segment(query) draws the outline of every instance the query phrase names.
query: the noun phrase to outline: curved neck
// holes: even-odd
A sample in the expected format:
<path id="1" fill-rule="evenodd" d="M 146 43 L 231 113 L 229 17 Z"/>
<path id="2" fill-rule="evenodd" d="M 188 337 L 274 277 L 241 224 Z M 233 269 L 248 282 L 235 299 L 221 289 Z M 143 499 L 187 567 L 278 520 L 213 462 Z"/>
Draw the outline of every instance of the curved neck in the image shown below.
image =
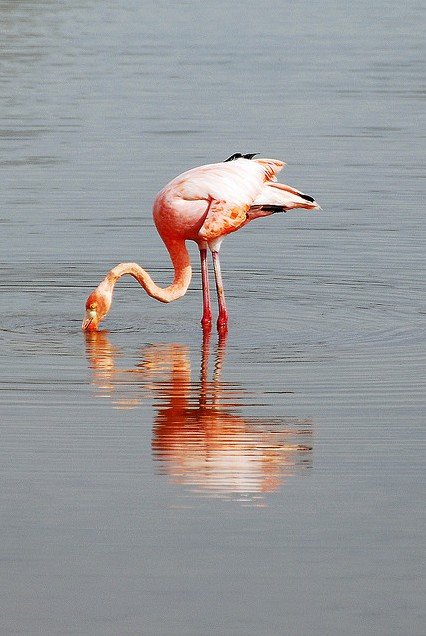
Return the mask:
<path id="1" fill-rule="evenodd" d="M 172 283 L 168 287 L 164 288 L 159 287 L 153 280 L 149 273 L 136 263 L 121 263 L 110 270 L 101 285 L 104 285 L 112 291 L 117 281 L 123 276 L 127 274 L 135 278 L 150 296 L 161 302 L 167 303 L 181 298 L 186 292 L 190 284 L 192 273 L 191 265 L 189 255 L 184 241 L 173 241 L 166 244 L 174 269 L 174 278 Z"/>

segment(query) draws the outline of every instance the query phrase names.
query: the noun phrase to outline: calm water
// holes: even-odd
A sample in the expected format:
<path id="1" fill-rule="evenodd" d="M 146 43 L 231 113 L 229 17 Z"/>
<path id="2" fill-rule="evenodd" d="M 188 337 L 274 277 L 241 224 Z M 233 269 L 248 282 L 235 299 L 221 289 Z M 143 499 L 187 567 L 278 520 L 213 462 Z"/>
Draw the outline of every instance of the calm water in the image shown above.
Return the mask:
<path id="1" fill-rule="evenodd" d="M 293 3 L 163 2 L 95 0 L 0 0 L 1 296 L 1 633 L 177 636 L 362 635 L 424 635 L 422 569 L 425 370 L 425 254 L 421 72 L 424 16 L 420 2 Z M 120 282 L 105 332 L 87 338 L 79 331 L 85 297 L 112 265 L 130 259 L 142 263 L 164 285 L 172 279 L 168 259 L 150 219 L 154 194 L 173 176 L 194 165 L 220 160 L 236 151 L 255 152 L 287 160 L 285 181 L 314 195 L 325 210 L 319 213 L 296 212 L 260 220 L 224 241 L 222 259 L 232 323 L 227 341 L 204 340 L 199 327 L 201 296 L 197 260 L 190 290 L 184 300 L 165 306 L 150 300 L 131 279 Z"/>

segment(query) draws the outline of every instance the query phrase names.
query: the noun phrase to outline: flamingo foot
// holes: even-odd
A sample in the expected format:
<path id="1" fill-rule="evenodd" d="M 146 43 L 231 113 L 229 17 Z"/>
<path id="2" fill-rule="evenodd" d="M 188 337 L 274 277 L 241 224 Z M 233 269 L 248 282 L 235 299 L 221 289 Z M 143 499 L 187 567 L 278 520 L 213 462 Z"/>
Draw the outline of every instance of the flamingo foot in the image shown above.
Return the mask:
<path id="1" fill-rule="evenodd" d="M 206 314 L 208 315 L 203 315 L 201 322 L 203 332 L 210 332 L 212 328 L 212 317 L 211 313 L 210 315 Z"/>

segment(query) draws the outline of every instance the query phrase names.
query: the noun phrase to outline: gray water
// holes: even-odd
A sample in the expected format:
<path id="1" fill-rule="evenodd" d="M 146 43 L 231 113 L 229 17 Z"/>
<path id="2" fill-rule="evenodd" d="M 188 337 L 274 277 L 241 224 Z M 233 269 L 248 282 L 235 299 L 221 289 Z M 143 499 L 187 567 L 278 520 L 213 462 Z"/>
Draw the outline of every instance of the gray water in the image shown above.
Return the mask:
<path id="1" fill-rule="evenodd" d="M 422 572 L 425 352 L 425 256 L 422 101 L 423 3 L 354 2 L 195 2 L 4 0 L 0 2 L 1 323 L 1 634 L 185 635 L 424 635 Z M 138 261 L 163 285 L 171 281 L 169 260 L 152 224 L 151 207 L 156 192 L 173 177 L 192 166 L 218 161 L 237 151 L 258 153 L 288 162 L 283 180 L 315 196 L 323 212 L 300 211 L 259 220 L 225 240 L 221 254 L 231 320 L 228 340 L 202 339 L 200 279 L 195 245 L 193 282 L 184 300 L 164 306 L 148 298 L 132 279 L 120 281 L 104 332 L 85 338 L 80 329 L 85 298 L 110 267 L 121 261 Z"/>

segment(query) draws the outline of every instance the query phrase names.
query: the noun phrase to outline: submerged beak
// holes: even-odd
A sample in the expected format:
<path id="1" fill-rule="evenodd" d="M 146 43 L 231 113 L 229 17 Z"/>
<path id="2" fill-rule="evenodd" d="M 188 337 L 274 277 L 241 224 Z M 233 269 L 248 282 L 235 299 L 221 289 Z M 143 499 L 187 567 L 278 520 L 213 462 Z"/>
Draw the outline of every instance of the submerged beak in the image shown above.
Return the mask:
<path id="1" fill-rule="evenodd" d="M 96 311 L 94 310 L 87 309 L 84 316 L 81 327 L 83 331 L 92 332 L 97 330 L 99 319 Z"/>

